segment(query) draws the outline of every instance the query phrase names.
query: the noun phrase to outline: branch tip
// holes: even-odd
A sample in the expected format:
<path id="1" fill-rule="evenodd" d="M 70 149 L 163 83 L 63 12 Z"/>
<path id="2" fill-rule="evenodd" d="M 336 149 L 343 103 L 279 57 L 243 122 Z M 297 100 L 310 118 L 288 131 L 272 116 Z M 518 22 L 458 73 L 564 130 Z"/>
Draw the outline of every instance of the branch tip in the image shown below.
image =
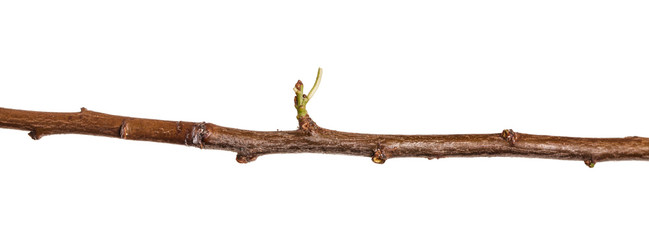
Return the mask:
<path id="1" fill-rule="evenodd" d="M 301 80 L 298 80 L 293 89 L 296 95 L 294 99 L 295 107 L 298 112 L 297 118 L 300 119 L 308 114 L 306 110 L 306 105 L 313 97 L 319 86 L 322 76 L 322 68 L 318 68 L 318 71 L 314 85 L 311 89 L 308 94 L 304 94 L 304 85 Z"/>
<path id="2" fill-rule="evenodd" d="M 296 84 L 295 85 L 294 90 L 298 91 L 302 91 L 303 89 L 303 84 L 301 80 L 298 80 Z"/>

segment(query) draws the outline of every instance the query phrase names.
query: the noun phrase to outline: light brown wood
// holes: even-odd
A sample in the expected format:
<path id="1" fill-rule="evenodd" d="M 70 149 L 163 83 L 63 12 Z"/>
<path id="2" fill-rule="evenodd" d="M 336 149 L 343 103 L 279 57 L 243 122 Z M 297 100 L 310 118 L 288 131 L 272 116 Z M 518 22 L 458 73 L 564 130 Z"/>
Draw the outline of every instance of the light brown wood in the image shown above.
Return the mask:
<path id="1" fill-rule="evenodd" d="M 225 127 L 207 123 L 157 120 L 111 115 L 83 109 L 79 112 L 61 113 L 30 111 L 0 108 L 0 127 L 31 131 L 28 134 L 34 139 L 53 134 L 82 134 L 120 138 L 125 139 L 180 144 L 202 148 L 224 150 L 238 152 L 236 160 L 241 163 L 252 162 L 260 155 L 280 153 L 316 153 L 353 155 L 370 157 L 374 163 L 384 163 L 388 158 L 409 157 L 421 157 L 432 159 L 447 157 L 527 157 L 584 161 L 589 167 L 593 167 L 596 162 L 618 160 L 649 160 L 649 139 L 640 137 L 610 138 L 581 138 L 537 135 L 517 133 L 510 129 L 506 129 L 501 133 L 485 134 L 431 135 L 387 135 L 341 132 L 320 127 L 307 115 L 299 119 L 299 128 L 293 131 L 252 131 Z"/>

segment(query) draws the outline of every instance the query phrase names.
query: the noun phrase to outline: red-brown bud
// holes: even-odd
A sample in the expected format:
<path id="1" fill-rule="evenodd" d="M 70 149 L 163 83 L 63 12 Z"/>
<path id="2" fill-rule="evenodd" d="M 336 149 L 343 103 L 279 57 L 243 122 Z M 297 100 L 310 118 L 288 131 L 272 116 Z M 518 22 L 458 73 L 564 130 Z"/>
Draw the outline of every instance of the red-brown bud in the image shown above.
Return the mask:
<path id="1" fill-rule="evenodd" d="M 296 84 L 295 83 L 295 88 L 299 89 L 297 90 L 302 90 L 303 88 L 303 82 L 302 84 L 301 80 L 298 80 Z"/>

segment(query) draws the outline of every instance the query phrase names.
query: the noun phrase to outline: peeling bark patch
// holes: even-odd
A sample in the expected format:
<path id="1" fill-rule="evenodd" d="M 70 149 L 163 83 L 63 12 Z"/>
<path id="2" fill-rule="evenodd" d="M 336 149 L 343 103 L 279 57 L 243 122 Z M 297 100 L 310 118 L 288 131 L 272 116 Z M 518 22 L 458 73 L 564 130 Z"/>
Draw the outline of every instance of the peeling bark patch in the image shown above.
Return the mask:
<path id="1" fill-rule="evenodd" d="M 190 140 L 192 145 L 200 147 L 202 149 L 204 148 L 203 139 L 209 136 L 210 135 L 206 128 L 206 124 L 207 123 L 204 122 L 196 124 L 192 127 L 192 130 L 186 138 L 185 140 L 185 144 L 188 145 L 188 139 Z"/>
<path id="2" fill-rule="evenodd" d="M 177 121 L 176 124 L 176 133 L 181 133 L 182 129 L 181 125 L 181 121 Z"/>
<path id="3" fill-rule="evenodd" d="M 236 157 L 236 161 L 243 164 L 251 162 L 256 160 L 258 156 L 256 155 L 248 155 L 240 153 L 238 153 Z"/>
<path id="4" fill-rule="evenodd" d="M 128 129 L 128 123 L 126 119 L 125 118 L 122 122 L 121 126 L 120 124 L 119 134 L 121 139 L 127 139 L 129 127 Z"/>
<path id="5" fill-rule="evenodd" d="M 502 132 L 501 136 L 503 139 L 507 141 L 510 145 L 510 146 L 514 146 L 519 137 L 518 133 L 515 132 L 511 129 L 506 129 Z"/>

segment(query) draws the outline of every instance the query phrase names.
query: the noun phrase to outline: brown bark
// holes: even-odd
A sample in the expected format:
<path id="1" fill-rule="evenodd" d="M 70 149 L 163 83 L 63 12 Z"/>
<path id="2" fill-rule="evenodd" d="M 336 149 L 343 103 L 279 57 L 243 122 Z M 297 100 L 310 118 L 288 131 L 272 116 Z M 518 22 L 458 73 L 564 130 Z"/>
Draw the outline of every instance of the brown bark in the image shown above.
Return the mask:
<path id="1" fill-rule="evenodd" d="M 210 149 L 217 149 L 238 152 L 236 160 L 241 163 L 253 161 L 260 155 L 279 153 L 320 153 L 354 155 L 371 157 L 375 163 L 384 163 L 388 158 L 407 157 L 424 157 L 429 159 L 447 157 L 494 157 L 498 156 L 546 158 L 584 161 L 588 166 L 593 167 L 596 162 L 616 160 L 649 160 L 649 139 L 638 137 L 612 138 L 581 138 L 537 135 L 517 133 L 509 128 L 500 133 L 486 134 L 432 135 L 384 135 L 341 132 L 320 127 L 307 115 L 299 119 L 299 129 L 292 131 L 253 131 L 224 127 L 209 123 L 155 120 L 111 115 L 87 110 L 83 107 L 80 112 L 62 113 L 29 111 L 0 108 L 0 127 L 31 131 L 28 134 L 34 139 L 53 134 L 82 134 L 113 137 L 125 139 L 180 144 Z"/>

